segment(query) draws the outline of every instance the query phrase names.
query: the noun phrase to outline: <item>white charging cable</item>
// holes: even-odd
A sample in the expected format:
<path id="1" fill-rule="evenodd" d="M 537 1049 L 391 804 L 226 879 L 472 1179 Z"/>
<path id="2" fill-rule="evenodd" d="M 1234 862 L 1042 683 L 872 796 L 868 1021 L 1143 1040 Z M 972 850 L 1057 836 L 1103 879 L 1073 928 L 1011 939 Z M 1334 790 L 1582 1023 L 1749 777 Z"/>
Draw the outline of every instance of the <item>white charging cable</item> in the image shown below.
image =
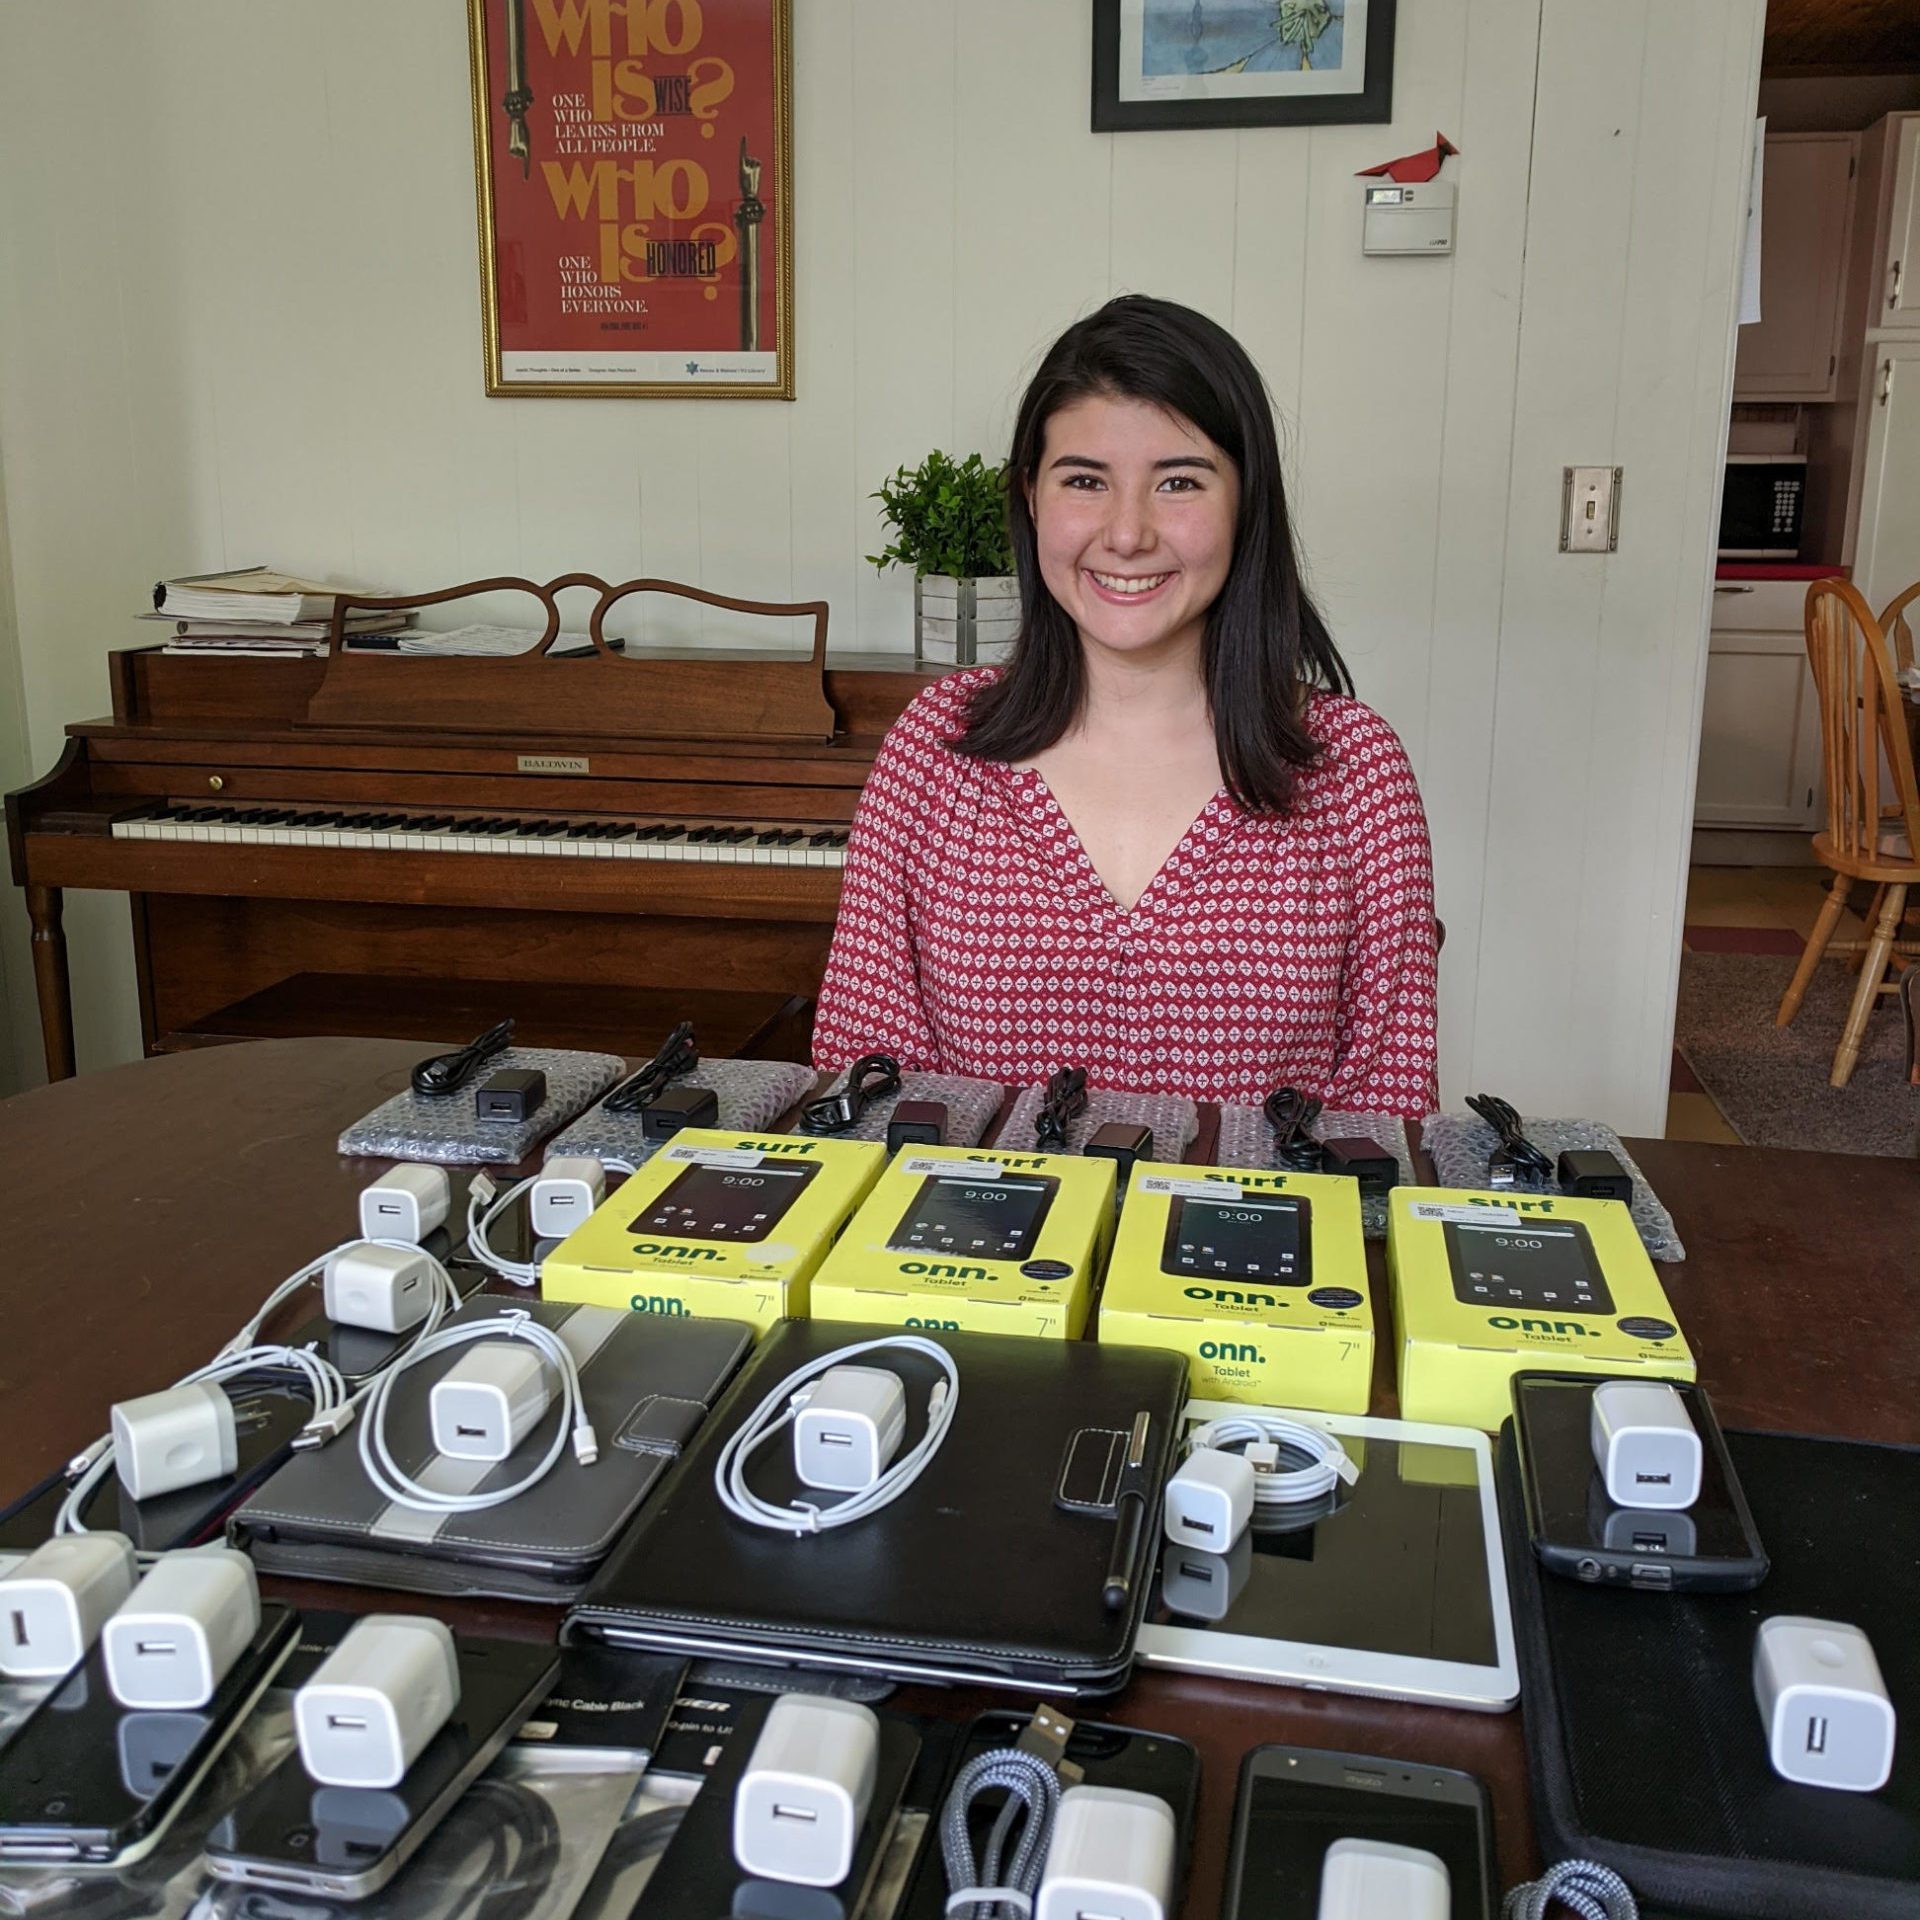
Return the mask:
<path id="1" fill-rule="evenodd" d="M 509 1260 L 491 1247 L 489 1235 L 493 1224 L 516 1202 L 529 1197 L 547 1175 L 544 1167 L 542 1171 L 502 1190 L 484 1173 L 475 1177 L 469 1189 L 466 1237 L 468 1252 L 493 1273 L 519 1287 L 530 1288 L 539 1282 L 539 1263 Z M 637 1170 L 631 1162 L 599 1155 L 580 1156 L 597 1160 L 607 1173 L 629 1176 Z"/>
<path id="2" fill-rule="evenodd" d="M 1250 1412 L 1221 1417 L 1195 1429 L 1188 1438 L 1191 1449 L 1213 1448 L 1242 1452 L 1255 1467 L 1255 1509 L 1297 1505 L 1323 1497 L 1343 1482 L 1353 1484 L 1359 1471 L 1337 1437 L 1322 1427 L 1273 1415 Z M 1306 1456 L 1307 1465 L 1283 1470 L 1279 1464 L 1279 1450 L 1286 1447 Z"/>
<path id="3" fill-rule="evenodd" d="M 951 1428 L 957 1408 L 961 1380 L 952 1354 L 933 1341 L 910 1335 L 874 1339 L 840 1348 L 795 1370 L 768 1393 L 723 1448 L 715 1466 L 714 1485 L 727 1511 L 748 1524 L 801 1536 L 850 1525 L 881 1510 L 903 1495 L 937 1455 Z M 753 1456 L 791 1425 L 811 1397 L 813 1384 L 830 1370 L 864 1355 L 891 1349 L 915 1352 L 935 1361 L 944 1376 L 932 1386 L 928 1400 L 926 1429 L 920 1440 L 867 1488 L 828 1508 L 801 1499 L 783 1507 L 760 1497 L 747 1484 L 746 1469 Z"/>
<path id="4" fill-rule="evenodd" d="M 292 1373 L 301 1379 L 313 1403 L 314 1418 L 325 1418 L 349 1407 L 354 1395 L 343 1374 L 328 1360 L 309 1349 L 269 1344 L 226 1353 L 172 1384 L 176 1388 L 201 1383 L 219 1383 L 256 1373 Z M 57 1534 L 89 1532 L 82 1515 L 86 1506 L 117 1460 L 113 1437 L 105 1435 L 70 1463 L 69 1472 L 77 1473 L 57 1512 L 52 1529 Z"/>
<path id="5" fill-rule="evenodd" d="M 563 1340 L 521 1308 L 491 1318 L 441 1329 L 416 1343 L 366 1388 L 359 1434 L 359 1456 L 371 1482 L 391 1502 L 413 1510 L 432 1513 L 474 1512 L 501 1505 L 531 1490 L 557 1465 L 569 1440 L 581 1465 L 591 1465 L 598 1457 L 597 1437 L 586 1413 L 578 1365 Z M 558 1375 L 563 1417 L 545 1453 L 527 1473 L 510 1485 L 488 1493 L 446 1494 L 433 1491 L 398 1466 L 384 1430 L 393 1389 L 406 1371 L 428 1358 L 470 1342 L 490 1338 L 523 1339 L 538 1350 Z"/>

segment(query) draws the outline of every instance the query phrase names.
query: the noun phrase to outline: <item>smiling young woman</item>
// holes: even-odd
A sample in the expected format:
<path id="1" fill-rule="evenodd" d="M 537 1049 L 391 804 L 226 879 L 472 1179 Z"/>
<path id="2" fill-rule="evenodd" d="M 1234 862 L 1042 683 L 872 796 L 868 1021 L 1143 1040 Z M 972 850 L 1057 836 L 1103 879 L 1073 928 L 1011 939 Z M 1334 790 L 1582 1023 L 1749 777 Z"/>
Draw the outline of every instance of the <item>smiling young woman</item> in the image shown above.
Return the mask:
<path id="1" fill-rule="evenodd" d="M 1127 296 L 1071 327 L 1048 353 L 1021 403 L 1009 465 L 1009 513 L 1024 615 L 1012 664 L 950 675 L 920 694 L 886 738 L 859 805 L 815 1032 L 815 1063 L 834 1068 L 867 1051 L 890 1052 L 902 1065 L 1032 1085 L 1063 1065 L 1084 1066 L 1093 1085 L 1246 1102 L 1292 1084 L 1341 1109 L 1423 1115 L 1435 1104 L 1435 925 L 1427 825 L 1406 753 L 1387 724 L 1353 697 L 1350 676 L 1302 584 L 1285 503 L 1271 406 L 1255 367 L 1229 334 L 1191 309 Z"/>

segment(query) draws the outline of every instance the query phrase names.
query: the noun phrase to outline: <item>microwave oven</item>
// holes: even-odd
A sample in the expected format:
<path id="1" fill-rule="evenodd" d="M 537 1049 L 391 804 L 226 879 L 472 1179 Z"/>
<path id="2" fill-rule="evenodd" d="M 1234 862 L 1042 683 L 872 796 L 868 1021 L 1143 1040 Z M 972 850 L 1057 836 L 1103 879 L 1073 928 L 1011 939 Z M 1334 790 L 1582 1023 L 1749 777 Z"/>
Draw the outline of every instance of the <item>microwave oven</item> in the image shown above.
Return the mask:
<path id="1" fill-rule="evenodd" d="M 1737 452 L 1726 457 L 1717 554 L 1723 559 L 1795 560 L 1800 556 L 1806 483 L 1806 455 Z"/>

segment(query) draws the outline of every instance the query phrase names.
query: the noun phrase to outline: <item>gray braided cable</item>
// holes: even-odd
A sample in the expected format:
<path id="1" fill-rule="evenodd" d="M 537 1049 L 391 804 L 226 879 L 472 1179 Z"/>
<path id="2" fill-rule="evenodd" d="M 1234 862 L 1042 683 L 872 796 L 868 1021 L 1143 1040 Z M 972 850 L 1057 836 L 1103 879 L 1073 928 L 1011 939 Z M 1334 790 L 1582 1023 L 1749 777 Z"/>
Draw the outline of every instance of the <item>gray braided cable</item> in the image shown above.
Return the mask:
<path id="1" fill-rule="evenodd" d="M 1581 1920 L 1638 1920 L 1637 1902 L 1626 1882 L 1613 1870 L 1593 1861 L 1575 1859 L 1561 1862 L 1536 1881 L 1517 1886 L 1508 1893 L 1503 1908 L 1503 1920 L 1545 1920 L 1556 1903 L 1569 1909 Z"/>
<path id="2" fill-rule="evenodd" d="M 1053 1766 L 1036 1754 L 1007 1747 L 975 1756 L 957 1775 L 941 1814 L 940 1840 L 949 1893 L 945 1912 L 962 1920 L 1029 1920 L 1043 1872 L 1061 1796 L 1060 1782 Z M 969 1830 L 969 1813 L 978 1794 L 998 1787 L 1008 1796 L 989 1833 L 982 1855 L 976 1862 Z M 1008 1845 L 1017 1822 L 1020 1833 L 1009 1854 Z"/>

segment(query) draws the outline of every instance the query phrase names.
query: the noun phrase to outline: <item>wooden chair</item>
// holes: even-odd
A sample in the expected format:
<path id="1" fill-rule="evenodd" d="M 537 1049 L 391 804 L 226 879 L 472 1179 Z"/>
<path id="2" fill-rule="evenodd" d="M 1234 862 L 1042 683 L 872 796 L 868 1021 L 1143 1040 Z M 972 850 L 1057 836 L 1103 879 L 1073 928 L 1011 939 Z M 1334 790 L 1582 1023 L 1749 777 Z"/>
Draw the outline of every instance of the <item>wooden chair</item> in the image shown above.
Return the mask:
<path id="1" fill-rule="evenodd" d="M 1888 974 L 1894 953 L 1920 954 L 1920 943 L 1897 940 L 1910 886 L 1920 885 L 1920 791 L 1891 650 L 1879 624 L 1859 592 L 1846 581 L 1826 578 L 1809 587 L 1806 604 L 1806 640 L 1820 711 L 1828 826 L 1812 840 L 1816 856 L 1834 875 L 1832 887 L 1775 1019 L 1782 1028 L 1793 1021 L 1822 954 L 1864 951 L 1864 960 L 1830 1076 L 1832 1086 L 1846 1086 L 1857 1060 L 1867 1021 L 1880 993 L 1898 991 Z M 1883 889 L 1867 942 L 1831 942 L 1854 880 L 1866 880 Z M 1883 799 L 1883 769 L 1890 778 L 1891 792 Z"/>
<path id="2" fill-rule="evenodd" d="M 1914 638 L 1906 614 L 1909 605 L 1920 598 L 1920 579 L 1889 602 L 1880 615 L 1880 627 L 1892 652 L 1896 668 L 1902 671 L 1910 670 L 1915 664 Z"/>

